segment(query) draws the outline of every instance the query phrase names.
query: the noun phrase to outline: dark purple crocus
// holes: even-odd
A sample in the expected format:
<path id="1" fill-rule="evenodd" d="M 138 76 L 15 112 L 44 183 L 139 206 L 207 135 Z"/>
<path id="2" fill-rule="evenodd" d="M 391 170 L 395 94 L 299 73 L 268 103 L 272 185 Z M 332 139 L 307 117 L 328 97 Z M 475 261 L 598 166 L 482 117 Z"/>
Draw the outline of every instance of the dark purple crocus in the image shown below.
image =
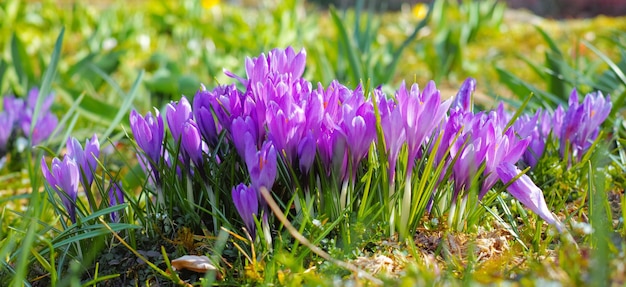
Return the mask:
<path id="1" fill-rule="evenodd" d="M 124 202 L 124 198 L 122 190 L 118 182 L 113 182 L 109 190 L 109 205 L 110 207 L 125 203 Z M 120 213 L 121 212 L 117 211 L 116 212 L 112 212 L 110 215 L 112 223 L 113 222 L 119 222 L 120 218 Z"/>
<path id="2" fill-rule="evenodd" d="M 213 89 L 208 95 L 208 99 L 215 114 L 218 121 L 218 125 L 227 130 L 230 131 L 231 127 L 230 126 L 233 120 L 243 115 L 244 111 L 244 95 L 238 90 L 234 84 L 230 85 L 224 86 L 219 86 Z M 205 106 L 204 99 L 207 99 L 207 94 L 203 93 L 200 100 L 202 103 L 195 104 L 195 98 L 194 101 L 194 112 L 197 118 L 199 114 L 196 110 L 196 106 L 200 107 Z M 207 121 L 201 125 L 209 124 L 209 121 Z M 206 132 L 210 132 L 210 126 Z M 210 139 L 205 139 L 210 142 Z M 211 137 L 209 133 L 209 137 Z"/>
<path id="3" fill-rule="evenodd" d="M 253 187 L 249 187 L 242 183 L 232 189 L 232 195 L 233 201 L 237 210 L 244 222 L 253 240 L 256 236 L 256 230 L 255 217 L 258 215 L 259 203 L 257 196 L 257 191 Z"/>
<path id="4" fill-rule="evenodd" d="M 201 136 L 200 131 L 195 121 L 190 119 L 186 122 L 183 125 L 181 137 L 181 144 L 183 149 L 189 156 L 197 168 L 202 169 L 203 163 L 203 142 Z"/>
<path id="5" fill-rule="evenodd" d="M 72 223 L 76 223 L 76 200 L 78 191 L 78 187 L 80 179 L 80 173 L 78 165 L 75 160 L 67 156 L 66 155 L 62 161 L 57 158 L 53 159 L 50 170 L 45 162 L 45 157 L 42 157 L 41 164 L 43 174 L 50 187 L 57 192 L 63 203 Z"/>
<path id="6" fill-rule="evenodd" d="M 476 83 L 475 79 L 471 78 L 467 78 L 463 83 L 460 88 L 451 105 L 450 109 L 461 109 L 467 112 L 472 112 L 473 108 L 472 97 L 473 92 L 475 91 Z"/>
<path id="7" fill-rule="evenodd" d="M 537 214 L 548 223 L 556 226 L 559 231 L 563 228 L 561 224 L 553 215 L 547 206 L 542 192 L 540 188 L 536 186 L 528 176 L 524 174 L 512 183 L 507 189 L 508 192 L 520 202 Z M 509 182 L 522 172 L 512 163 L 504 163 L 498 166 L 497 171 L 498 175 L 504 184 Z"/>
<path id="8" fill-rule="evenodd" d="M 271 190 L 276 178 L 277 170 L 277 156 L 276 151 L 271 141 L 265 141 L 260 150 L 257 150 L 255 145 L 253 142 L 251 137 L 247 137 L 245 161 L 249 172 L 252 185 L 256 190 L 260 190 L 261 186 Z"/>
<path id="9" fill-rule="evenodd" d="M 305 174 L 308 174 L 314 162 L 316 154 L 316 140 L 313 132 L 308 132 L 302 139 L 298 147 L 298 159 L 300 171 Z"/>
<path id="10" fill-rule="evenodd" d="M 0 115 L 0 158 L 2 157 L 6 154 L 8 146 L 8 142 L 13 130 L 13 122 L 10 116 L 5 112 L 1 112 Z"/>
<path id="11" fill-rule="evenodd" d="M 232 140 L 235 147 L 238 153 L 242 158 L 246 158 L 247 141 L 248 141 L 247 137 L 252 138 L 249 141 L 253 143 L 255 150 L 257 147 L 257 143 L 259 140 L 258 134 L 257 125 L 254 119 L 249 116 L 244 117 L 246 118 L 241 117 L 235 118 L 231 124 L 232 134 Z"/>
<path id="12" fill-rule="evenodd" d="M 85 190 L 89 190 L 93 181 L 93 174 L 97 167 L 97 159 L 100 154 L 100 145 L 96 134 L 94 134 L 92 138 L 86 141 L 84 150 L 77 138 L 69 138 L 67 142 L 67 152 L 66 156 L 75 160 L 79 167 L 82 175 L 83 175 L 81 182 Z"/>
<path id="13" fill-rule="evenodd" d="M 146 115 L 145 118 L 138 114 L 135 110 L 131 111 L 130 118 L 130 125 L 138 146 L 141 148 L 148 157 L 150 164 L 156 166 L 160 161 L 164 135 L 164 127 L 163 120 L 160 115 L 158 110 L 155 109 L 155 117 L 149 111 Z"/>
<path id="14" fill-rule="evenodd" d="M 202 85 L 201 89 L 196 92 L 193 101 L 193 113 L 198 127 L 204 139 L 209 145 L 214 146 L 217 144 L 219 130 L 220 128 L 214 117 L 212 110 L 213 109 L 211 103 L 216 101 L 217 96 L 215 95 L 214 91 L 209 91 Z M 218 109 L 222 109 L 222 107 L 218 107 Z"/>

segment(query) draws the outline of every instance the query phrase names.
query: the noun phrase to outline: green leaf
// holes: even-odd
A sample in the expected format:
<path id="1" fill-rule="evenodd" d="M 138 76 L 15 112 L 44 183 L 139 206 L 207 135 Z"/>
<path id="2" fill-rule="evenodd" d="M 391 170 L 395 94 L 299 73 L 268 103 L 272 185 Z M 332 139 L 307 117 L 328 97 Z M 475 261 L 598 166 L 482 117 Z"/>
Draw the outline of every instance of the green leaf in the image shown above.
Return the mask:
<path id="1" fill-rule="evenodd" d="M 27 55 L 24 47 L 22 43 L 19 39 L 14 32 L 11 37 L 11 56 L 13 61 L 13 65 L 18 78 L 18 80 L 21 85 L 25 85 L 34 81 L 34 77 L 33 73 L 32 66 L 30 59 Z"/>
<path id="2" fill-rule="evenodd" d="M 540 34 L 543 38 L 548 44 L 552 52 L 558 55 L 562 58 L 563 56 L 560 50 L 554 41 L 542 28 L 538 26 L 534 26 L 535 28 Z"/>
<path id="3" fill-rule="evenodd" d="M 363 78 L 363 68 L 360 63 L 358 53 L 351 39 L 348 35 L 346 28 L 342 21 L 337 14 L 336 10 L 332 6 L 330 11 L 333 22 L 339 33 L 339 42 L 347 56 L 350 64 L 350 69 L 352 76 L 352 80 L 354 85 L 358 84 Z"/>
<path id="4" fill-rule="evenodd" d="M 0 59 L 0 93 L 1 91 L 3 82 L 5 73 L 8 67 L 8 66 L 7 62 L 3 59 Z"/>
<path id="5" fill-rule="evenodd" d="M 113 131 L 125 116 L 128 112 L 131 106 L 133 101 L 137 95 L 137 89 L 142 80 L 144 73 L 143 69 L 138 75 L 131 88 L 128 94 L 124 95 L 124 101 L 118 111 L 115 117 L 103 135 L 103 138 L 107 138 Z"/>
<path id="6" fill-rule="evenodd" d="M 595 53 L 608 65 L 615 75 L 621 81 L 623 85 L 626 85 L 626 76 L 617 64 L 616 64 L 607 56 L 590 43 L 586 41 L 583 41 L 583 44 L 593 51 Z M 618 108 L 613 108 L 611 112 L 611 116 L 617 112 L 624 104 L 626 100 L 626 93 L 623 93 L 617 97 L 613 101 L 613 106 Z M 624 54 L 622 50 L 622 57 L 624 57 Z"/>
<path id="7" fill-rule="evenodd" d="M 30 129 L 29 134 L 32 135 L 40 113 L 41 106 L 45 98 L 50 94 L 51 90 L 52 82 L 56 75 L 57 66 L 58 64 L 62 47 L 63 38 L 65 29 L 63 27 L 57 39 L 51 58 L 50 62 L 44 74 L 42 83 L 39 92 L 36 105 L 33 113 L 33 117 Z M 31 145 L 29 140 L 29 145 Z"/>

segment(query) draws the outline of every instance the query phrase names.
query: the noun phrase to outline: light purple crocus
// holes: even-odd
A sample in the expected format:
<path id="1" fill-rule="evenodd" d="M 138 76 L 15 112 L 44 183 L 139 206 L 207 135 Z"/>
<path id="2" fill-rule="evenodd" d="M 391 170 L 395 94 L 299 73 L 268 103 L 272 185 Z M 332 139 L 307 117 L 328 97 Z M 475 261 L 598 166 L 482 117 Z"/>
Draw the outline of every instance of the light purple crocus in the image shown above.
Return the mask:
<path id="1" fill-rule="evenodd" d="M 352 170 L 351 176 L 354 181 L 359 162 L 367 156 L 370 147 L 376 137 L 376 120 L 373 107 L 371 101 L 365 101 L 362 88 L 360 84 L 355 90 L 350 98 L 345 101 L 342 106 L 342 119 L 339 125 L 341 133 L 344 137 L 345 144 L 349 151 L 349 163 Z M 347 167 L 342 167 L 342 178 L 346 179 L 347 173 Z"/>
<path id="2" fill-rule="evenodd" d="M 508 192 L 520 202 L 537 214 L 548 223 L 556 226 L 559 231 L 563 229 L 562 225 L 553 215 L 547 206 L 542 192 L 540 188 L 536 186 L 528 176 L 524 174 L 512 183 L 507 189 Z M 512 163 L 504 163 L 498 166 L 497 171 L 498 175 L 503 183 L 508 183 L 522 172 Z"/>
<path id="3" fill-rule="evenodd" d="M 563 124 L 559 133 L 561 153 L 563 157 L 567 144 L 571 144 L 570 149 L 573 158 L 579 161 L 583 155 L 589 148 L 598 135 L 600 126 L 608 116 L 612 108 L 612 104 L 609 97 L 604 97 L 601 92 L 587 94 L 581 104 L 578 103 L 578 95 L 575 89 L 570 96 L 568 109 L 563 118 Z"/>
<path id="4" fill-rule="evenodd" d="M 84 150 L 77 138 L 69 138 L 67 142 L 67 152 L 66 156 L 74 159 L 78 165 L 82 175 L 83 175 L 81 182 L 85 190 L 89 190 L 93 181 L 93 174 L 97 167 L 97 159 L 100 154 L 100 145 L 96 134 L 94 134 L 91 139 L 86 141 Z"/>
<path id="5" fill-rule="evenodd" d="M 255 217 L 257 216 L 259 207 L 259 202 L 257 196 L 257 192 L 253 187 L 249 187 L 242 183 L 232 189 L 232 195 L 233 201 L 237 210 L 244 222 L 253 240 L 256 236 L 256 232 Z"/>
<path id="6" fill-rule="evenodd" d="M 385 141 L 385 145 L 389 164 L 389 168 L 390 184 L 394 184 L 396 166 L 399 153 L 406 140 L 406 132 L 403 124 L 399 124 L 403 121 L 400 109 L 392 99 L 388 99 L 384 94 L 379 94 L 377 102 L 381 117 L 381 124 Z"/>
<path id="7" fill-rule="evenodd" d="M 486 165 L 484 173 L 486 176 L 483 182 L 483 185 L 479 197 L 482 198 L 493 186 L 497 182 L 498 176 L 496 171 L 497 167 L 505 163 L 514 164 L 519 161 L 529 145 L 531 138 L 519 139 L 514 133 L 512 129 L 508 129 L 504 134 L 497 135 L 487 152 L 485 161 Z"/>
<path id="8" fill-rule="evenodd" d="M 544 152 L 546 143 L 552 129 L 552 122 L 550 113 L 539 108 L 533 116 L 527 115 L 521 115 L 516 121 L 513 126 L 513 128 L 520 138 L 528 138 L 530 139 L 528 147 L 522 156 L 522 162 L 531 167 L 531 169 L 535 167 L 542 156 Z"/>
<path id="9" fill-rule="evenodd" d="M 124 198 L 122 190 L 119 183 L 115 182 L 113 182 L 109 190 L 109 205 L 110 207 L 125 203 L 124 202 Z M 113 222 L 119 222 L 120 218 L 120 213 L 121 212 L 117 211 L 116 212 L 112 212 L 110 215 L 112 223 Z"/>
<path id="10" fill-rule="evenodd" d="M 322 95 L 323 103 L 323 113 L 320 126 L 320 130 L 317 139 L 318 150 L 322 164 L 326 171 L 327 175 L 329 175 L 335 163 L 341 164 L 343 160 L 345 145 L 336 143 L 344 138 L 340 134 L 338 126 L 343 117 L 342 112 L 342 102 L 353 93 L 350 89 L 342 85 L 338 81 L 333 81 L 324 92 L 320 84 L 317 89 L 312 92 Z"/>
<path id="11" fill-rule="evenodd" d="M 406 132 L 409 161 L 407 168 L 407 174 L 410 175 L 419 151 L 426 138 L 431 135 L 436 127 L 438 127 L 450 105 L 452 101 L 441 102 L 440 93 L 437 89 L 434 82 L 430 81 L 421 93 L 417 84 L 412 85 L 410 91 L 406 89 L 404 81 L 396 94 L 396 98 L 403 118 L 403 122 Z"/>
<path id="12" fill-rule="evenodd" d="M 52 189 L 55 190 L 61 199 L 64 205 L 72 223 L 76 223 L 76 200 L 78 191 L 78 187 L 80 179 L 80 173 L 78 165 L 75 160 L 67 156 L 66 155 L 62 161 L 57 158 L 53 159 L 50 170 L 45 162 L 45 157 L 42 157 L 41 164 L 42 170 L 44 177 Z"/>
<path id="13" fill-rule="evenodd" d="M 53 114 L 49 112 L 43 114 L 38 118 L 32 133 L 31 140 L 32 144 L 36 145 L 42 142 L 51 136 L 53 131 L 57 127 L 58 123 L 58 118 Z M 21 125 L 24 135 L 28 135 L 30 131 L 30 128 L 32 120 L 32 115 L 25 115 L 22 119 Z"/>
<path id="14" fill-rule="evenodd" d="M 184 96 L 177 102 L 171 102 L 167 105 L 166 110 L 166 117 L 169 129 L 175 141 L 178 142 L 181 138 L 183 131 L 183 124 L 192 118 L 192 109 L 190 104 L 188 100 Z"/>
<path id="15" fill-rule="evenodd" d="M 35 124 L 31 138 L 31 143 L 35 145 L 40 143 L 51 136 L 58 123 L 57 117 L 51 113 L 50 108 L 54 99 L 54 94 L 50 94 L 45 97 L 39 111 L 39 115 Z M 24 110 L 18 113 L 18 117 L 16 119 L 21 127 L 24 135 L 30 135 L 30 130 L 36 106 L 39 90 L 37 87 L 30 89 L 24 108 Z M 14 104 L 20 106 L 19 102 Z"/>

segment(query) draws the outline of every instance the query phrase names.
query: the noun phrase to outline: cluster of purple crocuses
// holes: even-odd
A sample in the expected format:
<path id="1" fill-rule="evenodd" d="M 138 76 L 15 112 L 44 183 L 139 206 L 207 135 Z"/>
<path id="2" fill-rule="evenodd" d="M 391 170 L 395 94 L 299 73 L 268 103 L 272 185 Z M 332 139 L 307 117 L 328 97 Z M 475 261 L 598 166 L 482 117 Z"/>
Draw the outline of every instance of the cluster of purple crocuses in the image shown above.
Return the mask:
<path id="1" fill-rule="evenodd" d="M 5 96 L 3 101 L 4 111 L 0 112 L 0 159 L 8 152 L 9 141 L 12 137 L 29 137 L 31 126 L 39 92 L 39 89 L 35 87 L 30 90 L 26 98 L 17 98 L 13 95 Z M 58 123 L 57 117 L 49 110 L 51 106 L 54 98 L 52 94 L 44 99 L 40 108 L 40 116 L 37 118 L 30 142 L 34 145 L 38 144 L 49 137 L 56 127 Z"/>
<path id="2" fill-rule="evenodd" d="M 577 93 L 573 91 L 567 111 L 560 106 L 553 114 L 540 110 L 533 116 L 522 115 L 510 126 L 511 117 L 501 104 L 496 110 L 474 113 L 472 109 L 472 94 L 476 85 L 473 79 L 466 80 L 455 98 L 443 102 L 433 81 L 420 90 L 417 84 L 408 87 L 403 83 L 392 98 L 378 88 L 367 94 L 361 85 L 351 89 L 335 81 L 324 87 L 320 84 L 314 86 L 302 77 L 305 69 L 306 53 L 289 48 L 273 50 L 266 55 L 245 59 L 245 77 L 225 72 L 245 87 L 241 92 L 235 84 L 219 86 L 209 91 L 203 86 L 196 94 L 191 105 L 184 96 L 180 101 L 169 103 L 165 116 L 171 133 L 181 146 L 180 159 L 190 171 L 193 165 L 202 172 L 206 156 L 219 156 L 213 152 L 221 134 L 244 161 L 250 177 L 250 184 L 242 183 L 232 188 L 233 202 L 249 231 L 255 232 L 255 219 L 260 210 L 268 210 L 259 193 L 261 187 L 271 189 L 277 177 L 278 162 L 301 174 L 314 174 L 318 177 L 326 177 L 332 173 L 339 176 L 342 186 L 355 181 L 363 160 L 370 155 L 372 144 L 383 145 L 389 163 L 388 170 L 393 191 L 399 153 L 405 148 L 408 155 L 404 181 L 405 197 L 411 195 L 411 180 L 416 162 L 425 157 L 435 157 L 435 163 L 449 169 L 454 194 L 461 195 L 473 188 L 479 190 L 479 197 L 483 197 L 498 181 L 506 183 L 519 178 L 506 189 L 517 199 L 549 223 L 559 226 L 558 221 L 547 208 L 542 192 L 517 165 L 535 166 L 543 153 L 546 142 L 551 138 L 559 139 L 561 151 L 569 150 L 575 159 L 580 159 L 598 133 L 599 127 L 611 109 L 611 101 L 599 93 L 588 95 L 580 105 Z M 164 149 L 164 125 L 159 111 L 144 116 L 131 111 L 130 124 L 137 144 L 143 151 L 148 163 L 147 168 L 155 181 L 160 181 L 156 165 L 166 153 Z M 376 104 L 385 143 L 378 142 Z M 433 139 L 441 139 L 438 150 L 431 150 Z M 342 208 L 350 201 L 341 195 Z"/>
<path id="3" fill-rule="evenodd" d="M 68 215 L 72 223 L 76 223 L 76 203 L 80 184 L 85 192 L 91 192 L 92 185 L 94 180 L 94 173 L 98 165 L 97 160 L 100 154 L 100 144 L 96 134 L 90 139 L 86 140 L 84 148 L 76 138 L 72 137 L 68 139 L 66 146 L 66 153 L 62 160 L 56 157 L 53 159 L 50 167 L 48 167 L 45 157 L 42 157 L 41 164 L 43 175 L 49 185 L 60 197 Z M 110 184 L 109 193 L 109 206 L 112 206 L 124 203 L 123 194 L 118 182 L 114 182 Z M 112 221 L 119 221 L 119 214 L 116 212 L 111 214 Z"/>

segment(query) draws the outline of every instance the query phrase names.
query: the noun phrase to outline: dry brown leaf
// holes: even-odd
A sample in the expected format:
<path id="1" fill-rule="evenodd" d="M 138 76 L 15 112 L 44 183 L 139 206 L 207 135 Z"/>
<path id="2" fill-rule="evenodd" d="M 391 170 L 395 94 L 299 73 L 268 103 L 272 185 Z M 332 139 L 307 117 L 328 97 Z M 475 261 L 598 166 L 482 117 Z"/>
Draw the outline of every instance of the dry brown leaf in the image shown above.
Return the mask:
<path id="1" fill-rule="evenodd" d="M 200 273 L 205 273 L 209 271 L 213 270 L 217 272 L 217 268 L 213 265 L 211 263 L 207 256 L 186 255 L 179 258 L 175 259 L 171 261 L 172 268 L 175 270 L 180 270 L 185 269 Z"/>

